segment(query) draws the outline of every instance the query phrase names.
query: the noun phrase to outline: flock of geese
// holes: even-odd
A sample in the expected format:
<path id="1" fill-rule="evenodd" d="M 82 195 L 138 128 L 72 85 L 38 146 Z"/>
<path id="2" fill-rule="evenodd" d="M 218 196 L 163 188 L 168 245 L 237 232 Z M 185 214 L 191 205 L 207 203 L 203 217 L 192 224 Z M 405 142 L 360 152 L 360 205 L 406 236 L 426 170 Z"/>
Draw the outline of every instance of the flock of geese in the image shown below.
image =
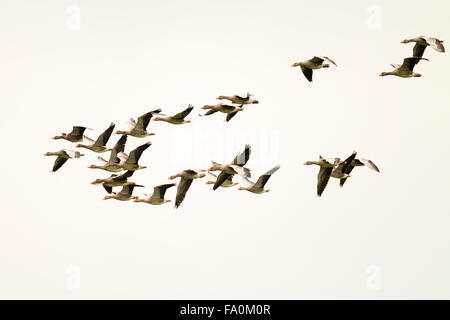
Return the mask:
<path id="1" fill-rule="evenodd" d="M 445 52 L 444 46 L 442 45 L 443 41 L 436 38 L 430 37 L 420 36 L 418 37 L 401 41 L 403 44 L 412 42 L 416 43 L 413 49 L 413 56 L 404 58 L 402 65 L 394 64 L 390 64 L 395 70 L 388 72 L 383 72 L 378 76 L 383 76 L 392 75 L 405 78 L 416 77 L 421 77 L 421 74 L 414 72 L 413 70 L 416 64 L 421 60 L 430 60 L 423 57 L 424 52 L 427 47 L 430 46 L 435 50 L 439 52 Z M 303 74 L 309 82 L 312 82 L 313 69 L 329 68 L 331 64 L 338 66 L 335 62 L 326 56 L 320 57 L 316 56 L 311 59 L 305 61 L 292 64 L 292 67 L 300 67 Z M 330 63 L 323 63 L 328 62 Z"/>
<path id="2" fill-rule="evenodd" d="M 88 166 L 93 169 L 99 169 L 112 173 L 109 177 L 95 180 L 91 183 L 97 185 L 101 184 L 107 193 L 104 199 L 114 199 L 122 201 L 132 200 L 153 205 L 159 205 L 172 201 L 165 198 L 166 190 L 177 185 L 175 201 L 175 208 L 179 207 L 183 201 L 194 179 L 204 178 L 207 174 L 209 178 L 206 184 L 213 185 L 213 189 L 234 187 L 239 183 L 232 180 L 234 176 L 239 175 L 245 187 L 241 186 L 236 190 L 244 190 L 257 194 L 268 192 L 265 186 L 269 179 L 281 167 L 277 165 L 263 174 L 254 182 L 250 181 L 251 171 L 246 165 L 249 160 L 251 152 L 251 145 L 246 145 L 243 151 L 237 154 L 229 164 L 221 164 L 213 161 L 210 169 L 187 169 L 169 177 L 169 181 L 180 177 L 179 183 L 168 183 L 155 186 L 151 195 L 145 194 L 146 198 L 140 198 L 132 195 L 135 187 L 144 187 L 128 180 L 136 171 L 147 168 L 139 164 L 139 160 L 145 150 L 151 146 L 151 142 L 147 142 L 132 150 L 128 155 L 124 152 L 128 136 L 144 138 L 155 134 L 147 131 L 150 120 L 162 121 L 175 125 L 187 124 L 192 121 L 184 119 L 191 113 L 194 107 L 190 104 L 186 109 L 172 116 L 162 114 L 160 109 L 153 110 L 139 117 L 137 123 L 133 118 L 128 121 L 130 128 L 125 131 L 118 130 L 115 134 L 122 135 L 111 149 L 106 146 L 115 128 L 115 123 L 111 124 L 95 141 L 85 136 L 86 127 L 75 125 L 70 133 L 64 133 L 52 139 L 63 139 L 73 143 L 78 143 L 75 147 L 87 149 L 96 153 L 110 152 L 109 160 L 99 157 L 100 164 Z M 316 165 L 320 167 L 317 180 L 317 196 L 321 196 L 331 177 L 339 179 L 342 188 L 354 167 L 365 166 L 379 173 L 378 167 L 370 160 L 355 157 L 358 153 L 354 152 L 342 162 L 339 158 L 324 159 L 321 155 L 317 161 L 306 161 L 304 165 Z M 391 64 L 395 69 L 390 72 L 382 72 L 380 76 L 392 75 L 405 78 L 422 76 L 413 70 L 420 60 L 429 60 L 423 57 L 426 47 L 430 46 L 438 52 L 445 52 L 443 41 L 435 38 L 421 36 L 404 40 L 400 43 L 407 43 L 414 42 L 413 56 L 405 58 L 402 65 Z M 216 100 L 229 100 L 228 104 L 221 102 L 214 105 L 205 105 L 200 109 L 208 111 L 198 116 L 209 116 L 218 112 L 226 114 L 225 122 L 229 122 L 236 114 L 244 110 L 244 105 L 259 104 L 258 100 L 253 99 L 251 93 L 244 95 L 220 96 Z M 316 57 L 302 62 L 295 62 L 291 67 L 300 67 L 307 80 L 312 83 L 313 70 L 338 65 L 328 57 Z M 65 149 L 54 152 L 46 152 L 44 156 L 56 156 L 52 171 L 56 172 L 70 159 L 75 159 L 85 156 L 82 152 Z M 121 192 L 113 192 L 113 187 L 121 187 Z M 221 173 L 215 175 L 215 170 Z"/>

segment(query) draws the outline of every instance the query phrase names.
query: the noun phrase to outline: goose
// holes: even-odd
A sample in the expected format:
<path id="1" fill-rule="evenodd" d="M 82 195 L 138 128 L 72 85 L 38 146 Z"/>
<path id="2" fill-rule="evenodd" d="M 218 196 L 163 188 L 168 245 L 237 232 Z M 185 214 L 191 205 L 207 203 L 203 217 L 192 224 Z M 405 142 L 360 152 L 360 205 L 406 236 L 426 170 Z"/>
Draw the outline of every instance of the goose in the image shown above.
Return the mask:
<path id="1" fill-rule="evenodd" d="M 109 177 L 105 179 L 97 179 L 90 183 L 93 184 L 102 184 L 103 187 L 110 195 L 113 187 L 122 186 L 133 183 L 128 181 L 128 178 L 132 176 L 134 172 L 135 171 L 128 171 L 121 175 L 119 175 L 113 174 Z"/>
<path id="2" fill-rule="evenodd" d="M 89 128 L 85 127 L 79 126 L 73 126 L 72 130 L 69 134 L 63 133 L 59 136 L 55 136 L 51 138 L 56 140 L 61 139 L 63 139 L 72 142 L 81 142 L 85 139 L 84 134 L 85 130 Z"/>
<path id="3" fill-rule="evenodd" d="M 124 162 L 124 159 L 120 159 L 119 154 L 123 154 L 123 153 L 127 139 L 127 135 L 122 135 L 113 148 L 110 155 L 109 161 L 107 161 L 101 157 L 98 157 L 98 160 L 103 164 L 99 165 L 90 165 L 89 168 L 94 169 L 101 169 L 110 172 L 119 172 L 123 170 L 119 165 L 122 162 Z"/>
<path id="4" fill-rule="evenodd" d="M 135 183 L 132 183 L 125 185 L 121 188 L 123 189 L 118 193 L 113 192 L 111 195 L 108 195 L 103 198 L 103 200 L 112 199 L 118 200 L 121 201 L 127 201 L 131 199 L 135 199 L 138 197 L 132 197 L 132 193 L 135 187 L 144 187 L 141 185 L 136 185 Z"/>
<path id="5" fill-rule="evenodd" d="M 52 172 L 56 172 L 57 170 L 63 166 L 68 159 L 73 159 L 81 157 L 85 155 L 77 151 L 74 151 L 65 149 L 55 152 L 48 152 L 43 155 L 46 156 L 57 156 L 56 161 L 55 159 L 54 165 L 52 169 Z"/>
<path id="6" fill-rule="evenodd" d="M 241 106 L 245 104 L 257 104 L 260 102 L 257 100 L 255 100 L 249 97 L 253 96 L 249 93 L 248 92 L 246 96 L 238 95 L 227 96 L 221 95 L 216 98 L 218 100 L 228 100 L 232 102 L 230 103 L 241 105 Z"/>
<path id="7" fill-rule="evenodd" d="M 421 58 L 422 57 L 427 46 L 431 46 L 435 51 L 441 52 L 445 52 L 445 49 L 443 45 L 442 46 L 443 41 L 436 38 L 420 36 L 418 37 L 401 41 L 401 43 L 405 44 L 406 43 L 415 42 L 415 46 L 413 48 L 413 57 L 417 57 Z"/>
<path id="8" fill-rule="evenodd" d="M 229 114 L 236 113 L 240 111 L 243 111 L 243 109 L 244 108 L 235 106 L 223 104 L 224 103 L 218 103 L 220 104 L 212 105 L 206 105 L 202 107 L 201 108 L 201 109 L 206 110 L 208 110 L 205 114 L 200 116 L 206 116 L 219 112 L 225 113 L 229 115 Z"/>
<path id="9" fill-rule="evenodd" d="M 354 151 L 351 156 L 350 156 L 345 160 L 342 168 L 342 172 L 346 174 L 350 174 L 354 167 L 361 166 L 366 166 L 371 169 L 377 172 L 381 172 L 380 171 L 376 165 L 370 160 L 361 158 L 362 159 L 356 159 L 356 155 L 357 153 L 358 152 Z M 340 179 L 340 187 L 344 187 L 343 186 L 347 178 L 345 177 Z"/>
<path id="10" fill-rule="evenodd" d="M 200 174 L 201 170 L 197 170 L 187 169 L 175 175 L 169 177 L 169 180 L 172 180 L 176 178 L 180 177 L 181 179 L 178 185 L 177 190 L 175 204 L 175 208 L 178 208 L 180 206 L 184 199 L 186 194 L 190 187 L 192 183 L 193 179 L 201 178 L 205 177 L 205 174 L 201 173 Z"/>
<path id="11" fill-rule="evenodd" d="M 277 165 L 259 177 L 255 184 L 248 179 L 243 177 L 243 181 L 249 186 L 245 187 L 239 187 L 238 190 L 245 190 L 256 194 L 260 194 L 271 191 L 269 189 L 265 190 L 264 187 L 267 182 L 270 178 L 280 167 L 280 165 Z"/>
<path id="12" fill-rule="evenodd" d="M 251 177 L 250 169 L 243 167 L 248 162 L 251 152 L 251 147 L 247 144 L 243 152 L 239 153 L 233 160 L 230 164 L 222 165 L 218 163 L 213 161 L 211 166 L 207 171 L 221 171 L 217 178 L 216 182 L 214 183 L 213 190 L 215 190 L 223 184 L 227 180 L 234 175 L 238 174 L 246 178 Z"/>
<path id="13" fill-rule="evenodd" d="M 188 123 L 192 122 L 189 120 L 185 120 L 185 117 L 192 111 L 193 107 L 193 106 L 189 104 L 188 108 L 187 108 L 183 111 L 173 116 L 169 116 L 165 115 L 164 116 L 164 117 L 157 116 L 153 118 L 153 121 L 164 121 L 176 125 Z M 161 115 L 163 116 L 164 115 L 160 114 Z"/>
<path id="14" fill-rule="evenodd" d="M 227 188 L 232 187 L 239 184 L 238 182 L 233 182 L 233 175 L 230 175 L 221 185 L 221 187 Z M 207 184 L 215 184 L 215 183 L 217 180 L 217 175 L 209 171 L 208 170 L 208 175 L 212 177 L 210 178 L 214 180 L 215 181 L 210 180 L 205 183 Z"/>
<path id="15" fill-rule="evenodd" d="M 155 135 L 154 133 L 150 133 L 146 131 L 146 130 L 151 119 L 155 114 L 159 114 L 161 111 L 161 109 L 157 109 L 153 111 L 151 111 L 139 117 L 137 122 L 133 119 L 132 118 L 128 120 L 128 122 L 131 128 L 127 131 L 123 131 L 119 130 L 114 133 L 116 134 L 129 135 L 140 138 Z"/>
<path id="16" fill-rule="evenodd" d="M 88 145 L 80 144 L 75 145 L 78 148 L 85 148 L 97 153 L 101 153 L 106 152 L 111 150 L 112 149 L 106 148 L 107 141 L 108 142 L 113 130 L 116 124 L 112 123 L 111 123 L 109 127 L 101 134 L 99 136 L 95 142 L 90 139 L 86 137 L 84 137 L 92 143 Z"/>
<path id="17" fill-rule="evenodd" d="M 171 202 L 171 200 L 167 200 L 164 198 L 166 190 L 177 185 L 174 183 L 170 183 L 172 184 L 165 184 L 154 187 L 153 194 L 145 199 L 143 199 L 137 198 L 132 201 L 137 202 L 142 202 L 147 203 L 153 205 L 161 205 L 168 202 Z"/>
<path id="18" fill-rule="evenodd" d="M 138 162 L 143 153 L 151 144 L 151 142 L 147 142 L 131 151 L 127 159 L 118 163 L 116 163 L 112 164 L 108 162 L 106 165 L 108 168 L 108 166 L 119 167 L 125 170 L 135 171 L 136 170 L 144 169 L 147 167 L 145 166 L 139 166 Z M 124 155 L 123 153 L 120 154 Z"/>
<path id="19" fill-rule="evenodd" d="M 407 58 L 405 58 L 402 65 L 396 65 L 392 64 L 392 65 L 395 69 L 393 71 L 389 72 L 383 72 L 378 76 L 383 76 L 392 75 L 405 78 L 416 77 L 421 77 L 421 74 L 413 72 L 413 70 L 418 61 L 422 60 L 426 60 L 429 61 L 427 58 L 411 57 Z"/>
<path id="20" fill-rule="evenodd" d="M 319 160 L 317 161 L 308 161 L 303 164 L 306 165 L 318 165 L 320 168 L 318 175 L 317 190 L 317 195 L 320 197 L 328 183 L 329 180 L 334 167 L 338 164 L 339 160 L 338 158 L 326 159 L 325 159 L 321 156 L 319 156 Z"/>
<path id="21" fill-rule="evenodd" d="M 327 61 L 336 66 L 338 65 L 335 62 L 329 58 L 324 56 L 322 57 L 314 56 L 312 59 L 301 62 L 294 63 L 291 67 L 295 67 L 300 66 L 301 69 L 304 75 L 309 82 L 312 82 L 312 77 L 314 68 L 315 69 L 327 68 L 331 65 L 329 64 L 324 64 L 323 62 Z"/>

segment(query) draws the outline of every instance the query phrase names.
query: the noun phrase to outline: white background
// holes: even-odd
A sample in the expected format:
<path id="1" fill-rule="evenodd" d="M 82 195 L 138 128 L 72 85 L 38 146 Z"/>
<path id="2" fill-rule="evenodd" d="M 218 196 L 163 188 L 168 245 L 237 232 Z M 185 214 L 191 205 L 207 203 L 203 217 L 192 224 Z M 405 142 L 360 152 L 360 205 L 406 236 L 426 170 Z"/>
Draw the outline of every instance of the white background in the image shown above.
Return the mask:
<path id="1" fill-rule="evenodd" d="M 399 44 L 402 39 L 425 35 L 450 40 L 447 1 L 133 1 L 0 1 L 1 95 L 2 172 L 0 230 L 0 298 L 93 298 L 202 299 L 405 298 L 450 298 L 449 133 L 448 56 L 428 48 L 424 53 L 431 61 L 420 62 L 414 70 L 424 75 L 420 78 L 377 77 L 379 73 L 412 54 L 413 44 Z M 195 180 L 179 210 L 168 204 L 158 207 L 130 202 L 102 201 L 104 189 L 88 184 L 96 178 L 107 177 L 108 173 L 87 168 L 98 156 L 85 149 L 86 157 L 69 161 L 57 173 L 49 173 L 55 158 L 43 157 L 44 152 L 75 147 L 68 142 L 49 139 L 79 124 L 96 129 L 86 134 L 94 139 L 114 120 L 117 129 L 125 129 L 127 119 L 161 107 L 165 113 L 176 114 L 190 103 L 196 107 L 188 118 L 193 123 L 179 126 L 153 121 L 148 128 L 157 135 L 147 139 L 129 138 L 126 152 L 149 140 L 153 142 L 140 161 L 149 168 L 135 173 L 132 180 L 146 186 L 135 194 L 139 195 L 166 181 L 169 176 L 187 168 L 208 168 L 211 160 L 228 163 L 248 142 L 254 148 L 249 164 L 255 177 L 279 163 L 281 168 L 265 186 L 272 191 L 259 195 L 227 188 L 212 192 L 205 179 Z M 377 163 L 380 173 L 357 167 L 343 189 L 332 178 L 321 199 L 316 196 L 317 167 L 303 167 L 303 162 L 323 156 L 346 158 L 353 150 Z M 200 119 L 200 106 L 214 103 L 217 96 L 248 92 L 261 102 L 247 107 L 227 124 L 222 113 Z M 306 60 L 316 55 L 326 55 L 336 61 L 338 67 L 315 71 L 313 84 L 306 81 L 299 68 L 290 68 L 293 62 Z M 174 187 L 167 192 L 167 198 L 174 199 Z M 116 135 L 110 139 L 110 147 L 118 140 Z"/>

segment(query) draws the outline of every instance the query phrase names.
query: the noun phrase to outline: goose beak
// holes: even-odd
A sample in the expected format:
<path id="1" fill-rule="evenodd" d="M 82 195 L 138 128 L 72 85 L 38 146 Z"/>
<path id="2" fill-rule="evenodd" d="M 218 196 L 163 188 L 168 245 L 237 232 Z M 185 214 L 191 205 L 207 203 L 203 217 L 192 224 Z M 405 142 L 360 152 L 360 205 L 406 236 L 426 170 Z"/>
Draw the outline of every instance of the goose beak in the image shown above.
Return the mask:
<path id="1" fill-rule="evenodd" d="M 202 178 L 206 176 L 205 174 L 200 174 L 199 177 Z"/>
<path id="2" fill-rule="evenodd" d="M 48 156 L 49 155 L 48 152 L 44 154 L 44 156 Z"/>
<path id="3" fill-rule="evenodd" d="M 296 64 L 295 63 L 290 66 L 292 67 L 296 67 Z"/>
<path id="4" fill-rule="evenodd" d="M 402 44 L 407 42 L 404 40 L 401 41 Z"/>
<path id="5" fill-rule="evenodd" d="M 103 199 L 103 200 L 107 200 L 108 199 L 106 195 Z"/>
<path id="6" fill-rule="evenodd" d="M 206 106 L 202 106 L 204 107 L 201 107 L 201 109 L 206 110 Z"/>
<path id="7" fill-rule="evenodd" d="M 382 72 L 381 74 L 380 72 L 379 76 L 383 76 Z"/>
<path id="8" fill-rule="evenodd" d="M 55 140 L 57 139 L 55 135 L 54 137 L 51 138 Z"/>
<path id="9" fill-rule="evenodd" d="M 258 100 L 254 100 L 253 103 L 254 104 L 259 104 L 259 101 Z"/>

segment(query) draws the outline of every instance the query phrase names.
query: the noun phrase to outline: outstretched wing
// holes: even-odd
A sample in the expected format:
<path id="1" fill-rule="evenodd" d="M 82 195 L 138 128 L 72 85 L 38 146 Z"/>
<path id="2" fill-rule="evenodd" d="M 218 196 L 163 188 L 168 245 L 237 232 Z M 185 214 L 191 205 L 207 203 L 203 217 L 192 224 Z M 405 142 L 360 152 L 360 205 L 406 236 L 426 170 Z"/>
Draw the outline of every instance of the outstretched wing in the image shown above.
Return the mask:
<path id="1" fill-rule="evenodd" d="M 413 48 L 413 57 L 422 57 L 426 48 L 426 45 L 421 44 L 417 42 Z"/>
<path id="2" fill-rule="evenodd" d="M 227 122 L 229 122 L 238 112 L 237 111 L 227 114 L 226 121 Z"/>
<path id="3" fill-rule="evenodd" d="M 317 64 L 321 63 L 325 60 L 321 57 L 315 56 L 311 59 L 310 60 L 311 62 Z"/>
<path id="4" fill-rule="evenodd" d="M 55 172 L 64 165 L 68 158 L 60 156 L 58 156 L 55 161 L 54 164 L 52 171 Z"/>
<path id="5" fill-rule="evenodd" d="M 111 194 L 112 192 L 112 190 L 113 188 L 109 186 L 107 186 L 104 184 L 102 184 L 103 188 L 105 189 L 107 193 Z"/>
<path id="6" fill-rule="evenodd" d="M 115 127 L 115 123 L 111 123 L 109 127 L 101 134 L 99 136 L 95 143 L 97 145 L 101 146 L 105 146 L 109 140 L 112 133 Z"/>
<path id="7" fill-rule="evenodd" d="M 320 167 L 320 170 L 318 176 L 317 191 L 317 195 L 320 197 L 327 185 L 330 178 L 330 177 L 333 167 Z"/>
<path id="8" fill-rule="evenodd" d="M 152 197 L 157 198 L 164 199 L 165 194 L 167 189 L 168 189 L 176 185 L 177 184 L 171 183 L 173 184 L 165 184 L 154 187 L 154 191 L 153 192 Z"/>
<path id="9" fill-rule="evenodd" d="M 301 69 L 304 75 L 309 82 L 313 82 L 312 81 L 313 70 L 305 67 L 303 66 L 301 66 Z"/>
<path id="10" fill-rule="evenodd" d="M 134 174 L 134 171 L 128 170 L 130 171 L 127 171 L 123 174 L 112 178 L 112 180 L 117 181 L 125 181 Z"/>
<path id="11" fill-rule="evenodd" d="M 128 163 L 137 164 L 144 150 L 145 151 L 151 144 L 151 142 L 148 142 L 144 144 L 131 151 L 127 160 L 125 161 Z"/>
<path id="12" fill-rule="evenodd" d="M 173 119 L 182 120 L 193 110 L 193 106 L 191 105 L 189 105 L 188 108 L 187 108 L 183 111 L 177 114 L 172 117 Z"/>
<path id="13" fill-rule="evenodd" d="M 225 173 L 227 172 L 222 171 L 218 176 L 214 184 L 213 189 L 214 190 L 215 190 L 221 186 L 226 180 L 230 178 L 231 174 Z"/>
<path id="14" fill-rule="evenodd" d="M 232 164 L 235 165 L 244 166 L 248 161 L 250 157 L 251 151 L 251 147 L 248 143 L 245 147 L 244 151 L 240 153 L 233 159 Z"/>
<path id="15" fill-rule="evenodd" d="M 86 127 L 78 126 L 73 126 L 73 128 L 70 134 L 71 136 L 76 137 L 81 139 L 82 138 L 84 133 L 86 129 Z"/>
<path id="16" fill-rule="evenodd" d="M 113 148 L 110 155 L 109 162 L 112 163 L 120 163 L 120 159 L 117 155 L 121 152 L 124 152 L 125 146 L 127 139 L 127 135 L 122 135 Z"/>
<path id="17" fill-rule="evenodd" d="M 322 57 L 322 58 L 327 61 L 335 65 L 336 67 L 337 65 L 334 61 L 329 58 L 325 56 Z"/>
<path id="18" fill-rule="evenodd" d="M 411 57 L 407 57 L 409 58 L 404 58 L 401 68 L 406 70 L 413 71 L 415 65 L 421 60 L 428 60 L 427 58 Z"/>
<path id="19" fill-rule="evenodd" d="M 156 114 L 161 112 L 161 109 L 156 109 L 158 110 L 151 111 L 139 117 L 136 125 L 136 129 L 141 130 L 146 130 L 147 127 L 154 113 Z"/>
<path id="20" fill-rule="evenodd" d="M 431 45 L 433 49 L 439 52 L 445 52 L 445 49 L 443 45 L 442 44 L 443 41 L 440 40 L 436 38 L 426 37 L 425 39 L 427 43 Z"/>
<path id="21" fill-rule="evenodd" d="M 380 172 L 378 168 L 372 161 L 367 159 L 363 159 L 361 158 L 360 160 L 364 165 L 377 172 Z"/>
<path id="22" fill-rule="evenodd" d="M 265 173 L 259 177 L 256 183 L 255 182 L 255 187 L 262 188 L 264 188 L 265 185 L 273 173 L 274 174 L 280 167 L 280 165 L 278 165 L 276 166 Z"/>
<path id="23" fill-rule="evenodd" d="M 177 191 L 175 203 L 175 208 L 178 208 L 184 200 L 185 196 L 191 185 L 193 180 L 192 179 L 188 179 L 182 178 L 179 183 L 177 189 Z"/>

